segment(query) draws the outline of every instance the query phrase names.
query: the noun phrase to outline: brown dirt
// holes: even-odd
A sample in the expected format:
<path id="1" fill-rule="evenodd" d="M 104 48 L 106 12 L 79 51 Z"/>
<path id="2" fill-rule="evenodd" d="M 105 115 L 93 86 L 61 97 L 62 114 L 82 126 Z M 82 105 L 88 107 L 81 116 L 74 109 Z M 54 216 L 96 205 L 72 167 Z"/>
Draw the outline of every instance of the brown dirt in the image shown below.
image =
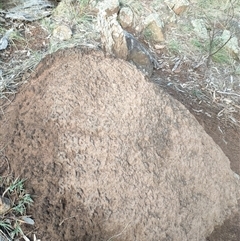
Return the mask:
<path id="1" fill-rule="evenodd" d="M 229 120 L 227 115 L 224 119 L 224 117 L 218 117 L 218 114 L 223 108 L 216 103 L 207 103 L 196 98 L 186 91 L 182 92 L 177 90 L 174 85 L 168 85 L 168 82 L 161 81 L 160 86 L 168 93 L 183 104 L 195 117 L 205 130 L 221 148 L 229 159 L 230 161 L 232 170 L 240 175 L 240 127 L 237 123 L 235 124 Z M 161 76 L 161 80 L 169 78 L 169 73 L 165 73 L 160 71 L 156 71 L 154 77 Z M 240 113 L 235 113 L 234 118 L 240 122 Z M 179 80 L 186 79 L 181 75 L 177 77 Z"/>
<path id="2" fill-rule="evenodd" d="M 37 237 L 43 240 L 107 240 L 111 237 L 120 233 L 114 240 L 198 240 L 212 231 L 213 227 L 230 214 L 235 202 L 235 186 L 227 159 L 221 150 L 203 130 L 197 122 L 182 105 L 157 88 L 151 83 L 147 83 L 139 72 L 123 61 L 105 58 L 99 53 L 84 54 L 78 50 L 60 52 L 43 60 L 39 66 L 32 81 L 22 89 L 1 117 L 0 148 L 4 153 L 0 175 L 6 173 L 8 163 L 13 175 L 28 178 L 28 190 L 34 195 L 35 205 L 30 211 L 36 221 Z"/>
<path id="3" fill-rule="evenodd" d="M 25 24 L 23 33 L 24 35 L 24 37 L 27 41 L 27 47 L 32 51 L 37 51 L 35 50 L 42 51 L 46 50 L 48 45 L 49 45 L 50 39 L 46 30 L 44 30 L 38 22 L 32 22 L 34 23 L 26 24 Z"/>
<path id="4" fill-rule="evenodd" d="M 221 148 L 229 159 L 231 163 L 231 167 L 236 173 L 240 174 L 240 128 L 227 120 L 219 119 L 217 115 L 221 109 L 214 102 L 211 107 L 203 102 L 200 105 L 198 100 L 194 100 L 190 93 L 183 93 L 177 90 L 172 86 L 168 86 L 166 81 L 165 85 L 161 83 L 161 87 L 167 92 L 186 106 L 189 111 L 193 114 L 206 131 Z M 26 38 L 26 41 L 16 41 L 5 51 L 1 51 L 0 57 L 3 61 L 14 62 L 23 61 L 27 57 L 19 53 L 23 49 L 44 51 L 48 43 L 47 33 L 41 27 L 37 22 L 33 23 L 15 23 L 18 30 L 21 36 Z M 68 212 L 70 213 L 74 212 L 69 207 L 69 198 L 63 198 L 58 200 L 56 196 L 56 202 L 46 198 L 38 199 L 35 203 L 34 218 L 39 215 L 39 221 L 37 223 L 38 234 L 42 235 L 42 240 L 47 240 L 51 235 L 48 234 L 52 232 L 46 225 L 38 224 L 46 220 L 47 224 L 53 223 L 54 230 L 53 233 L 58 232 L 64 237 L 64 232 L 70 232 L 61 229 L 66 228 L 63 224 L 59 227 L 57 224 L 62 218 L 69 217 Z M 213 241 L 240 241 L 240 203 L 239 205 L 239 212 L 224 222 L 223 226 L 218 226 L 208 240 Z M 54 176 L 48 187 L 53 187 L 52 197 L 56 191 L 54 183 L 57 178 L 55 174 L 63 175 L 63 170 L 53 162 L 45 165 L 39 169 L 45 171 L 43 172 Z M 18 164 L 7 159 L 7 156 L 2 156 L 3 160 L 0 164 L 0 174 L 9 170 L 9 163 L 13 169 L 17 169 L 22 163 Z M 183 83 L 189 78 L 185 75 L 188 71 L 186 68 L 181 70 L 177 80 Z M 31 193 L 39 194 L 40 193 L 44 194 L 48 188 L 47 186 L 42 189 L 29 186 Z M 27 167 L 24 175 L 33 168 L 33 173 L 41 173 L 36 171 L 40 165 L 37 161 L 33 166 Z M 38 182 L 43 183 L 44 175 L 40 179 L 36 176 L 35 180 L 31 177 L 31 183 L 36 186 Z M 43 215 L 39 212 L 42 199 L 45 204 L 46 213 Z M 164 79 L 169 79 L 169 72 L 164 73 L 161 71 L 156 74 Z M 42 134 L 47 139 L 49 134 L 35 133 L 31 137 L 37 136 L 40 140 Z M 47 159 L 50 152 L 51 147 L 46 147 L 46 153 L 41 155 Z M 74 227 L 75 217 L 70 217 L 68 224 Z M 51 212 L 55 212 L 57 209 L 57 213 L 52 219 Z M 240 120 L 240 113 L 236 113 L 237 120 Z M 71 197 L 72 190 L 65 194 Z M 41 231 L 46 228 L 47 236 Z M 195 80 L 195 82 L 201 82 L 201 78 Z M 41 71 L 44 71 L 45 66 L 42 66 Z M 203 112 L 197 112 L 193 110 L 200 110 Z M 19 175 L 18 170 L 14 174 Z M 31 99 L 33 94 L 28 97 Z M 73 222 L 69 221 L 73 218 Z M 203 68 L 202 72 L 206 71 Z M 6 24 L 10 24 L 8 21 Z M 53 240 L 55 240 L 53 235 Z"/>
<path id="5" fill-rule="evenodd" d="M 218 113 L 223 109 L 216 103 L 212 103 L 210 104 L 200 100 L 193 96 L 187 91 L 180 91 L 176 89 L 174 85 L 168 85 L 169 76 L 170 76 L 169 72 L 155 71 L 153 78 L 154 79 L 161 77 L 161 81 L 157 83 L 168 93 L 183 104 L 195 117 L 205 130 L 221 148 L 230 161 L 231 169 L 240 176 L 240 126 L 230 121 L 227 116 L 223 118 L 218 117 Z M 240 241 L 240 201 L 238 204 L 238 212 L 234 214 L 221 225 L 216 227 L 212 234 L 208 237 L 208 241 Z M 174 78 L 178 79 L 182 83 L 188 79 L 188 68 L 184 68 L 179 74 L 175 74 Z M 234 118 L 240 122 L 240 113 L 235 113 Z M 201 82 L 201 73 L 200 78 L 197 82 Z"/>
<path id="6" fill-rule="evenodd" d="M 48 33 L 41 27 L 39 23 L 35 22 L 31 23 L 21 23 L 21 21 L 19 24 L 15 24 L 16 26 L 15 27 L 18 31 L 18 38 L 12 39 L 6 50 L 0 52 L 0 59 L 5 62 L 16 61 L 23 61 L 24 58 L 23 58 L 22 54 L 28 51 L 32 52 L 33 51 L 46 51 L 47 47 L 49 43 Z"/>

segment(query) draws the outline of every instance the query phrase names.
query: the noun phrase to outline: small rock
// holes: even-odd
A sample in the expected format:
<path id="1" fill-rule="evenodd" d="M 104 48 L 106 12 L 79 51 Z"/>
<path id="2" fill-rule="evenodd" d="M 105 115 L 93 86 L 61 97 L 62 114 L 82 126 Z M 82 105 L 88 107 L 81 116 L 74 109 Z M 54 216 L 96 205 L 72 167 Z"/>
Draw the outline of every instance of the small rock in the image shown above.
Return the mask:
<path id="1" fill-rule="evenodd" d="M 98 15 L 97 19 L 98 23 L 98 27 L 101 34 L 101 42 L 103 47 L 108 54 L 113 55 L 119 58 L 126 60 L 128 52 L 126 39 L 122 29 L 118 21 L 117 20 L 117 15 L 113 13 L 113 16 L 107 16 L 107 12 L 99 12 Z"/>
<path id="2" fill-rule="evenodd" d="M 126 60 L 132 63 L 138 67 L 146 76 L 151 76 L 154 67 L 158 64 L 156 60 L 152 57 L 150 53 L 134 36 L 127 32 L 123 30 L 120 24 L 117 20 L 117 15 L 116 13 L 110 16 L 104 11 L 99 11 L 97 18 L 98 28 L 101 34 L 101 39 L 102 45 L 105 50 L 108 54 L 113 55 L 118 58 Z"/>
<path id="3" fill-rule="evenodd" d="M 120 11 L 118 16 L 118 20 L 120 24 L 122 27 L 122 28 L 126 29 L 127 28 L 131 28 L 133 24 L 134 15 L 133 14 L 132 10 L 128 7 L 122 7 Z"/>
<path id="4" fill-rule="evenodd" d="M 165 2 L 171 10 L 172 9 L 175 13 L 175 14 L 179 15 L 183 13 L 187 9 L 189 5 L 189 1 L 187 0 L 165 0 Z"/>
<path id="5" fill-rule="evenodd" d="M 8 40 L 4 35 L 0 40 L 0 50 L 5 50 L 7 48 L 8 44 Z"/>
<path id="6" fill-rule="evenodd" d="M 0 40 L 0 50 L 5 50 L 7 48 L 8 44 L 8 39 L 10 35 L 13 31 L 13 29 L 9 29 L 4 35 Z"/>
<path id="7" fill-rule="evenodd" d="M 131 50 L 128 57 L 128 61 L 132 63 L 146 75 L 149 77 L 152 75 L 153 71 L 153 65 L 150 60 L 148 56 L 143 52 L 138 50 L 137 48 L 133 48 L 132 52 Z"/>
<path id="8" fill-rule="evenodd" d="M 5 9 L 6 13 L 5 18 L 10 18 L 14 20 L 33 21 L 35 21 L 51 15 L 52 10 L 54 6 L 54 4 L 50 1 L 13 1 L 16 3 L 10 5 Z M 11 1 L 7 1 L 5 2 L 9 2 Z"/>
<path id="9" fill-rule="evenodd" d="M 127 60 L 132 63 L 146 75 L 149 77 L 152 75 L 153 70 L 154 66 L 156 68 L 158 68 L 158 63 L 157 61 L 145 47 L 132 35 L 126 32 L 125 31 L 125 35 L 127 43 L 128 51 L 128 55 Z"/>
<path id="10" fill-rule="evenodd" d="M 117 14 L 119 10 L 120 6 L 119 8 L 119 1 L 117 0 L 105 0 L 103 1 L 98 3 L 96 7 L 99 11 L 99 12 L 101 11 L 105 12 L 107 16 L 112 16 L 113 14 Z"/>
<path id="11" fill-rule="evenodd" d="M 203 19 L 195 19 L 191 21 L 193 27 L 195 32 L 199 37 L 203 39 L 207 39 L 209 36 L 208 37 L 208 32 L 206 26 L 206 25 Z"/>
<path id="12" fill-rule="evenodd" d="M 144 31 L 149 39 L 154 41 L 155 42 L 161 42 L 165 40 L 163 32 L 164 23 L 163 23 L 158 14 L 154 13 L 152 14 L 151 14 L 145 19 L 144 23 L 145 27 Z"/>
<path id="13" fill-rule="evenodd" d="M 2 17 L 0 15 L 0 23 L 5 23 L 7 21 Z"/>
<path id="14" fill-rule="evenodd" d="M 158 45 L 154 45 L 154 47 L 156 50 L 160 50 L 165 48 L 166 46 L 164 45 L 160 45 L 156 44 Z"/>
<path id="15" fill-rule="evenodd" d="M 71 38 L 72 34 L 72 30 L 68 27 L 64 25 L 59 25 L 61 26 L 57 26 L 53 31 L 53 37 L 58 39 L 61 40 L 67 40 Z"/>
<path id="16" fill-rule="evenodd" d="M 222 34 L 221 38 L 223 42 L 223 44 L 226 43 L 225 47 L 227 48 L 231 55 L 232 54 L 234 56 L 238 57 L 239 53 L 240 53 L 240 49 L 238 45 L 238 41 L 237 37 L 232 36 L 231 32 L 228 30 L 224 30 Z"/>

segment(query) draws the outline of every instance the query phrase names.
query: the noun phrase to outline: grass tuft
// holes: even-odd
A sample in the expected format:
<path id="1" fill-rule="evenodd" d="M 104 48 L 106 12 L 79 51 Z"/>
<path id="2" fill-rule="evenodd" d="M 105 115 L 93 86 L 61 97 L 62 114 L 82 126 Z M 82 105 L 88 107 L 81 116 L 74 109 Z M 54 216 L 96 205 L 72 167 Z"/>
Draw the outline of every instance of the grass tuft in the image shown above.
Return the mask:
<path id="1" fill-rule="evenodd" d="M 0 241 L 1 239 L 1 235 L 8 238 L 8 240 L 14 240 L 17 238 L 25 237 L 24 233 L 22 229 L 22 224 L 34 224 L 34 222 L 27 214 L 27 208 L 33 204 L 33 200 L 30 194 L 26 193 L 26 190 L 24 185 L 25 179 L 21 179 L 17 178 L 15 180 L 11 177 L 0 177 L 1 203 L 2 203 L 0 210 Z"/>
<path id="2" fill-rule="evenodd" d="M 169 49 L 170 53 L 175 54 L 180 54 L 181 50 L 181 44 L 176 40 L 171 40 L 170 42 L 169 40 L 167 47 L 168 45 L 168 51 Z"/>

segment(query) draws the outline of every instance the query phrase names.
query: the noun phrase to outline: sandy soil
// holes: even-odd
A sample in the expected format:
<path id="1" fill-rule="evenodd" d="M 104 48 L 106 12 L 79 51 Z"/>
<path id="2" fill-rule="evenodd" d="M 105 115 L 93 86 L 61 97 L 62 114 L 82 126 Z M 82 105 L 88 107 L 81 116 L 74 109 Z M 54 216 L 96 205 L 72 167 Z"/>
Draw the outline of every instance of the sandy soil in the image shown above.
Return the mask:
<path id="1" fill-rule="evenodd" d="M 132 240 L 134 234 L 137 240 L 154 240 L 155 237 L 166 240 L 173 235 L 182 235 L 177 223 L 177 218 L 173 218 L 170 211 L 164 212 L 165 221 L 174 220 L 176 232 L 170 233 L 166 236 L 165 230 L 150 230 L 160 221 L 156 215 L 146 215 L 146 208 L 150 204 L 151 210 L 155 210 L 154 201 L 156 195 L 160 206 L 161 195 L 157 187 L 150 181 L 155 174 L 159 179 L 159 169 L 164 170 L 164 161 L 158 169 L 156 162 L 152 168 L 150 162 L 146 173 L 142 171 L 141 161 L 136 167 L 134 163 L 141 157 L 131 157 L 132 149 L 143 147 L 148 142 L 153 144 L 157 141 L 161 150 L 154 153 L 164 160 L 174 160 L 176 155 L 186 156 L 186 161 L 194 158 L 191 154 L 192 150 L 196 149 L 197 156 L 202 147 L 194 144 L 198 135 L 203 146 L 204 154 L 216 150 L 215 144 L 209 140 L 207 135 L 199 135 L 202 131 L 197 124 L 183 107 L 172 99 L 168 99 L 167 94 L 163 92 L 159 92 L 148 94 L 147 86 L 140 74 L 121 61 L 117 64 L 110 60 L 104 62 L 101 56 L 95 55 L 92 60 L 86 57 L 84 64 L 80 52 L 68 51 L 59 52 L 54 58 L 46 58 L 40 63 L 33 79 L 29 84 L 23 86 L 10 106 L 5 109 L 2 118 L 1 142 L 4 152 L 0 175 L 6 175 L 8 171 L 32 180 L 26 184 L 35 199 L 35 204 L 29 211 L 33 216 L 36 222 L 35 232 L 40 240 L 105 240 L 117 234 L 128 224 L 127 220 L 135 219 L 140 216 L 141 220 L 140 225 L 125 233 L 119 239 Z M 179 185 L 176 180 L 180 177 L 183 186 L 182 177 L 177 173 L 173 179 L 169 175 L 170 187 L 166 189 L 166 195 L 174 200 L 174 195 L 169 191 Z M 132 163 L 124 162 L 119 166 L 114 163 L 106 163 L 119 155 L 122 158 L 126 157 Z M 197 116 L 201 120 L 205 127 L 211 125 L 211 130 L 220 123 Z M 171 140 L 183 140 L 177 133 L 184 133 L 184 139 L 190 144 L 172 146 Z M 135 148 L 131 133 L 136 134 L 141 141 Z M 227 153 L 233 162 L 238 154 L 237 150 Z M 126 183 L 132 182 L 136 173 L 136 180 L 131 190 L 127 190 Z M 155 160 L 151 153 L 144 149 L 144 158 Z M 194 175 L 202 175 L 201 170 L 205 165 L 193 167 L 197 169 Z M 160 101 L 159 109 L 154 107 L 155 97 Z M 116 80 L 116 86 L 106 80 L 110 77 Z M 150 185 L 153 193 L 150 199 L 147 198 Z M 141 132 L 145 127 L 148 136 L 142 136 Z M 106 145 L 113 150 L 111 153 L 106 153 Z M 115 173 L 116 180 L 110 179 L 110 173 Z M 167 126 L 177 131 L 164 131 Z M 219 150 L 214 155 L 224 158 Z M 100 113 L 92 113 L 96 108 L 96 102 Z M 191 234 L 186 231 L 186 235 L 193 235 L 191 240 L 195 239 L 195 233 Z M 114 125 L 118 122 L 123 126 L 119 129 Z M 81 163 L 87 155 L 88 164 Z M 95 122 L 100 129 L 96 131 L 93 126 Z M 136 187 L 142 182 L 142 192 Z M 133 81 L 134 85 L 126 85 L 127 81 Z M 214 140 L 221 144 L 222 137 Z M 211 172 L 211 178 L 218 178 L 215 174 Z M 161 123 L 156 117 L 161 113 Z M 203 205 L 203 211 L 211 206 Z M 127 86 L 131 86 L 134 90 L 129 91 Z M 141 128 L 135 133 L 136 125 Z M 232 134 L 234 129 L 227 128 Z M 187 169 L 183 168 L 183 172 L 187 174 Z M 83 96 L 83 91 L 90 93 Z M 93 192 L 98 186 L 98 193 Z M 122 205 L 122 198 L 127 202 Z M 209 240 L 216 240 L 213 235 Z M 235 228 L 235 239 L 238 233 Z M 95 137 L 94 133 L 103 138 Z M 108 111 L 105 106 L 111 106 Z M 103 115 L 109 112 L 109 117 Z M 176 152 L 170 153 L 176 147 Z M 117 222 L 122 224 L 117 228 Z M 89 70 L 86 66 L 93 66 Z M 85 105 L 87 100 L 90 106 Z M 96 152 L 96 147 L 101 151 Z M 209 162 L 211 166 L 216 164 Z M 180 164 L 177 170 L 181 170 Z M 130 207 L 134 203 L 134 209 Z M 139 210 L 136 214 L 133 210 Z M 123 142 L 117 143 L 118 139 Z M 134 79 L 139 78 L 139 82 Z"/>
<path id="2" fill-rule="evenodd" d="M 47 190 L 51 190 L 50 195 L 53 199 L 43 198 L 39 198 L 30 212 L 46 223 L 37 224 L 35 231 L 42 237 L 42 240 L 58 240 L 59 237 L 67 237 L 77 235 L 75 230 L 76 212 L 68 205 L 69 201 L 66 197 L 71 196 L 73 190 L 67 190 L 65 198 L 56 199 L 57 194 L 61 189 L 61 185 L 56 187 L 55 184 L 59 177 L 65 175 L 61 166 L 57 165 L 54 161 L 50 162 L 46 162 L 44 166 L 39 165 L 38 159 L 33 161 L 34 165 L 32 166 L 20 162 L 17 158 L 12 162 L 7 161 L 7 156 L 2 156 L 0 167 L 0 174 L 5 174 L 15 169 L 15 173 L 18 177 L 17 170 L 23 165 L 25 169 L 24 174 L 30 173 L 38 173 L 39 176 L 34 179 L 34 174 L 31 178 L 33 184 L 28 184 L 31 193 L 36 196 L 36 192 L 40 192 L 43 197 Z M 194 100 L 188 93 L 184 93 L 169 85 L 164 81 L 158 84 L 168 93 L 185 105 L 190 112 L 195 116 L 199 123 L 203 126 L 205 130 L 221 148 L 229 159 L 231 163 L 231 169 L 240 175 L 240 127 L 227 120 L 216 117 L 221 108 L 214 103 L 210 106 L 203 102 L 199 105 L 199 100 Z M 211 241 L 236 241 L 240 240 L 240 202 L 239 204 L 239 212 L 226 221 L 222 226 L 217 227 L 208 240 Z M 23 34 L 28 40 L 27 44 L 31 50 L 44 50 L 47 46 L 48 42 L 47 37 L 47 33 L 36 23 L 26 24 L 26 27 L 21 27 Z M 5 51 L 0 53 L 0 56 L 3 61 L 9 61 L 10 65 L 12 60 L 16 61 L 25 59 L 17 52 L 25 48 L 23 42 L 13 45 Z M 39 132 L 27 133 L 37 140 L 36 148 L 42 140 L 46 140 L 49 138 L 46 130 L 40 128 Z M 48 160 L 52 149 L 55 144 L 53 137 L 53 142 L 47 146 L 41 158 Z M 30 94 L 25 96 L 24 103 L 32 99 L 34 94 L 39 91 L 40 96 L 46 94 L 33 86 Z M 169 72 L 156 71 L 155 75 L 160 76 L 163 80 L 169 77 Z M 182 69 L 178 76 L 180 80 L 184 82 L 184 73 L 186 73 L 186 69 Z M 40 66 L 40 71 L 44 72 L 44 69 L 51 65 L 51 61 Z M 32 185 L 36 185 L 40 182 L 45 184 L 38 190 L 33 189 Z M 45 208 L 45 213 L 38 212 L 39 208 L 44 202 Z M 22 151 L 24 153 L 29 148 L 28 143 L 24 143 Z M 26 128 L 23 123 L 19 122 L 17 129 Z M 18 136 L 15 140 L 22 141 L 21 135 L 24 133 L 18 132 Z M 66 221 L 70 229 L 64 230 Z M 235 117 L 240 121 L 240 115 L 238 112 Z M 8 114 L 8 110 L 3 107 L 2 111 Z M 47 181 L 46 176 L 51 176 L 51 181 Z M 31 159 L 34 155 L 34 151 L 32 156 L 26 156 L 27 159 Z M 14 96 L 10 96 L 9 99 L 14 102 Z M 42 230 L 46 229 L 48 233 L 47 236 Z M 53 223 L 53 227 L 49 227 L 48 223 Z M 69 60 L 64 56 L 66 64 Z M 55 127 L 49 125 L 48 128 L 51 129 Z M 27 86 L 23 86 L 21 92 Z M 78 208 L 82 210 L 81 204 Z M 18 105 L 21 109 L 21 104 Z M 52 215 L 54 212 L 54 219 Z"/>
<path id="3" fill-rule="evenodd" d="M 158 82 L 158 83 L 164 90 L 183 104 L 195 117 L 205 130 L 221 148 L 230 161 L 231 167 L 233 171 L 240 175 L 240 126 L 233 123 L 228 119 L 219 118 L 218 113 L 223 109 L 216 103 L 208 104 L 203 101 L 199 104 L 200 100 L 191 96 L 189 92 L 182 92 L 178 90 L 173 86 L 169 86 L 167 79 L 169 79 L 169 72 L 156 71 L 153 77 L 155 79 L 160 77 L 162 81 Z M 223 225 L 216 227 L 213 233 L 208 239 L 210 241 L 236 241 L 240 240 L 240 201 L 238 208 L 239 212 L 233 215 L 229 219 L 225 221 Z M 184 83 L 184 80 L 187 79 L 186 73 L 188 72 L 188 68 L 182 70 L 179 74 L 175 74 L 175 78 Z M 235 113 L 235 119 L 240 120 L 240 113 Z M 197 81 L 201 81 L 200 79 Z"/>

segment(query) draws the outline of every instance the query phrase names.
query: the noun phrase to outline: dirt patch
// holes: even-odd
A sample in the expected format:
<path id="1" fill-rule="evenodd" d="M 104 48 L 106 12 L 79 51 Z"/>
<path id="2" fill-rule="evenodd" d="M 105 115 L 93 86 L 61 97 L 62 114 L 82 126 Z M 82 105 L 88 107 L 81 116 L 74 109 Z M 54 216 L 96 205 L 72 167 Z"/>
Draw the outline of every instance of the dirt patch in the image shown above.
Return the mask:
<path id="1" fill-rule="evenodd" d="M 232 122 L 229 116 L 223 117 L 219 117 L 219 113 L 223 110 L 223 107 L 213 102 L 209 104 L 193 96 L 187 91 L 180 91 L 173 85 L 169 85 L 167 81 L 163 81 L 156 83 L 168 93 L 183 104 L 195 117 L 205 130 L 221 148 L 230 160 L 232 170 L 240 175 L 240 165 L 239 161 L 240 153 L 240 127 L 238 123 Z M 166 73 L 158 71 L 155 76 L 161 76 L 162 80 L 167 80 L 169 75 Z M 239 121 L 240 119 L 240 113 L 235 113 L 233 118 Z M 177 79 L 182 80 L 181 76 Z"/>
<path id="2" fill-rule="evenodd" d="M 79 50 L 76 49 L 57 53 L 44 59 L 38 67 L 35 77 L 29 84 L 24 86 L 10 106 L 6 108 L 2 117 L 0 134 L 1 148 L 4 152 L 2 163 L 10 163 L 10 169 L 16 176 L 20 175 L 28 179 L 28 187 L 35 198 L 35 204 L 31 211 L 37 226 L 37 237 L 43 240 L 109 240 L 112 236 L 116 240 L 197 240 L 210 234 L 216 224 L 220 224 L 234 209 L 237 194 L 236 183 L 227 158 L 221 150 L 205 132 L 184 106 L 159 89 L 152 83 L 148 83 L 137 69 L 126 62 L 103 57 L 102 53 L 92 52 L 86 54 Z"/>
<path id="3" fill-rule="evenodd" d="M 155 81 L 162 88 L 168 93 L 183 104 L 195 117 L 205 130 L 221 148 L 229 159 L 230 161 L 231 169 L 235 172 L 240 175 L 240 127 L 238 123 L 232 122 L 229 116 L 223 117 L 219 117 L 218 114 L 224 109 L 217 103 L 207 103 L 203 100 L 191 95 L 188 91 L 183 90 L 179 90 L 175 85 L 169 85 L 169 72 L 156 71 L 153 79 L 159 79 L 161 76 L 161 81 Z M 214 231 L 211 235 L 207 240 L 212 241 L 236 241 L 240 240 L 240 203 L 238 203 L 238 213 L 234 214 L 221 225 L 216 227 Z M 174 74 L 176 79 L 177 79 L 182 83 L 188 79 L 188 69 L 184 69 L 186 70 L 178 74 Z M 240 113 L 238 112 L 234 114 L 234 119 L 240 122 Z M 201 80 L 201 76 L 203 76 L 203 73 L 199 72 L 199 83 Z M 196 82 L 196 75 L 195 80 Z"/>
<path id="4" fill-rule="evenodd" d="M 165 84 L 161 86 L 163 89 L 186 106 L 189 111 L 193 114 L 206 131 L 221 148 L 230 160 L 232 170 L 239 174 L 240 172 L 240 129 L 238 125 L 234 125 L 228 118 L 219 118 L 218 114 L 222 109 L 217 103 L 213 103 L 211 106 L 200 101 L 192 96 L 191 90 L 184 93 L 180 91 L 173 86 L 169 85 L 169 79 L 176 62 L 178 62 L 178 58 L 175 58 L 174 61 L 170 62 L 166 48 L 158 52 L 162 55 L 166 55 L 168 60 L 164 61 L 164 56 L 159 56 L 159 60 L 163 61 L 163 65 L 165 64 L 170 66 L 170 72 L 164 72 L 162 68 L 158 75 L 166 80 Z M 16 83 L 9 82 L 6 87 L 6 92 L 16 93 L 19 84 L 18 81 L 27 79 L 29 75 L 27 72 L 22 80 L 22 73 L 24 69 L 32 69 L 33 64 L 29 67 L 20 64 L 29 61 L 29 54 L 33 51 L 37 53 L 45 52 L 49 44 L 49 38 L 50 32 L 48 33 L 36 22 L 29 23 L 23 22 L 11 22 L 8 20 L 3 24 L 8 28 L 15 27 L 19 33 L 19 36 L 11 41 L 11 45 L 5 51 L 1 51 L 0 56 L 0 61 L 2 65 L 3 77 L 10 76 L 9 78 L 13 78 Z M 191 70 L 191 66 L 195 65 L 194 60 L 199 61 L 198 56 L 191 53 L 191 58 L 181 62 L 185 62 L 173 72 L 176 77 L 176 82 L 186 84 L 193 81 L 192 85 L 202 83 L 206 77 L 206 73 L 207 69 L 202 65 L 195 70 L 197 74 L 193 76 L 188 76 Z M 224 225 L 217 228 L 209 240 L 213 241 L 236 241 L 240 240 L 240 215 L 238 214 L 225 221 Z M 212 78 L 217 80 L 216 82 L 227 84 L 226 88 L 232 89 L 235 93 L 239 94 L 239 80 L 231 87 L 229 75 L 232 75 L 232 71 L 225 70 L 226 66 L 217 66 L 216 69 L 221 72 Z M 9 164 L 13 165 L 8 160 L 6 155 L 0 163 L 0 174 L 6 170 L 10 170 Z M 21 74 L 12 74 L 11 72 L 18 64 Z M 237 121 L 240 121 L 240 116 L 239 111 L 234 116 Z M 235 102 L 239 107 L 239 98 L 235 98 Z M 5 107 L 1 105 L 1 113 L 5 112 Z M 181 41 L 181 36 L 176 34 L 176 39 Z M 45 66 L 42 66 L 39 71 L 44 72 Z M 82 33 L 82 26 L 78 24 L 76 26 L 80 27 L 80 32 Z M 91 28 L 85 32 L 89 33 L 94 30 Z M 78 39 L 76 43 L 82 43 L 83 41 Z M 50 60 L 49 66 L 52 62 L 49 58 L 45 64 Z M 32 94 L 28 97 L 31 99 L 34 94 Z M 233 74 L 234 80 L 238 78 Z M 168 40 L 174 40 L 171 36 Z M 51 212 L 55 207 L 51 207 Z M 46 168 L 41 167 L 43 171 Z M 31 62 L 39 62 L 35 60 Z M 149 1 L 146 5 L 149 6 Z M 166 32 L 171 31 L 166 29 Z M 201 50 L 200 55 L 203 54 Z M 13 96 L 9 97 L 7 98 L 13 98 Z M 37 135 L 41 136 L 38 132 Z M 188 19 L 186 23 L 190 21 Z M 183 36 L 189 36 L 185 34 Z M 51 172 L 47 170 L 46 172 Z M 49 153 L 51 148 L 50 146 Z M 240 214 L 240 205 L 239 212 Z"/>
<path id="5" fill-rule="evenodd" d="M 24 29 L 24 37 L 27 41 L 27 45 L 30 50 L 33 51 L 46 51 L 50 41 L 49 35 L 47 31 L 42 28 L 38 22 L 34 22 L 30 24 L 25 24 Z"/>

